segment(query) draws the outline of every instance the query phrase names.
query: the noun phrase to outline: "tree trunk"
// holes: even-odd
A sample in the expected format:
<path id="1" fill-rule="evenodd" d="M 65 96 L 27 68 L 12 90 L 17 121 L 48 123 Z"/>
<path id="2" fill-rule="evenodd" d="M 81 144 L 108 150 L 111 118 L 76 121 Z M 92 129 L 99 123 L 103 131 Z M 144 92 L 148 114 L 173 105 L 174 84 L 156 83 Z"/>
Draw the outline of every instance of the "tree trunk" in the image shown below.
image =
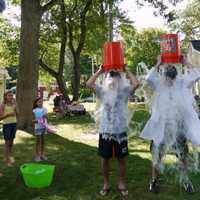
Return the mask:
<path id="1" fill-rule="evenodd" d="M 21 26 L 20 47 L 20 51 L 19 64 L 17 84 L 17 99 L 18 121 L 18 128 L 29 132 L 32 131 L 32 108 L 33 100 L 37 97 L 38 77 L 38 65 L 39 43 L 39 36 L 41 16 L 40 1 L 38 0 L 21 0 Z"/>
<path id="2" fill-rule="evenodd" d="M 64 98 L 67 103 L 68 104 L 72 103 L 71 102 L 67 92 L 66 84 L 64 78 L 63 80 L 63 76 L 57 76 L 56 78 L 59 88 L 59 89 L 63 95 Z"/>
<path id="3" fill-rule="evenodd" d="M 79 95 L 80 81 L 80 54 L 75 53 L 73 56 L 74 63 L 73 70 L 74 73 L 73 74 L 72 91 L 73 93 L 73 100 L 71 101 L 77 101 L 79 99 Z"/>
<path id="4" fill-rule="evenodd" d="M 67 103 L 70 103 L 70 99 L 68 95 L 68 91 L 67 90 L 65 81 L 63 75 L 58 72 L 57 72 L 45 64 L 42 60 L 43 59 L 39 59 L 39 65 L 53 77 L 56 79 L 59 89 L 63 95 L 65 100 L 66 100 Z M 64 66 L 62 65 L 59 66 L 59 71 L 63 69 L 60 68 Z"/>

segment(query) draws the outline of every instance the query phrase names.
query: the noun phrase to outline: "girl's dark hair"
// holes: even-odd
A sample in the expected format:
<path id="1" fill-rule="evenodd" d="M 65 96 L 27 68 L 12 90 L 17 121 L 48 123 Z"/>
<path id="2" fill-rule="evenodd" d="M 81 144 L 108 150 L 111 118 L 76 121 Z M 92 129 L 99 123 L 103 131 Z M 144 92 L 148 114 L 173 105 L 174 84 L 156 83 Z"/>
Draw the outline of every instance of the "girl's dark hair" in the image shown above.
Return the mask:
<path id="1" fill-rule="evenodd" d="M 7 102 L 7 95 L 10 93 L 14 94 L 13 93 L 11 90 L 9 90 L 5 92 L 3 98 L 3 104 L 6 104 Z"/>
<path id="2" fill-rule="evenodd" d="M 38 97 L 34 100 L 33 105 L 33 109 L 37 108 L 38 107 L 37 103 L 41 98 L 42 100 L 42 97 Z"/>

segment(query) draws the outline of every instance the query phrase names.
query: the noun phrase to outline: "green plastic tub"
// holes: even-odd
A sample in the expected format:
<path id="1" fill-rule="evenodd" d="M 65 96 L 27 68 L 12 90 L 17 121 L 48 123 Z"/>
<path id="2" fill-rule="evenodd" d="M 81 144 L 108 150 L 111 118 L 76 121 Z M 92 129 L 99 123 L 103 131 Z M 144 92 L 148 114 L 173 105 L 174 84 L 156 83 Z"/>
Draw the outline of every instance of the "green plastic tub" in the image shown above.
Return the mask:
<path id="1" fill-rule="evenodd" d="M 20 168 L 20 170 L 22 173 L 24 181 L 26 186 L 33 188 L 41 188 L 48 187 L 51 183 L 52 181 L 55 168 L 55 166 L 53 165 L 42 164 L 30 163 L 26 163 L 28 164 L 23 164 Z"/>

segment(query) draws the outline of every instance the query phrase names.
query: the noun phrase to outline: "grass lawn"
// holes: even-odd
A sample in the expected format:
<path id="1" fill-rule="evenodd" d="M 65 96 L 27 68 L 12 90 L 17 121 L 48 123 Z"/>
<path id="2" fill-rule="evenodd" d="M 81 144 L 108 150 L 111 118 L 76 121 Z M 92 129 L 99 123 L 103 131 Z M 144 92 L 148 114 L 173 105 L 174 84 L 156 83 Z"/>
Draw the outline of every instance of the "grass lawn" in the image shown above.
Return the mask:
<path id="1" fill-rule="evenodd" d="M 55 114 L 49 113 L 49 123 L 58 129 L 58 134 L 46 134 L 46 151 L 49 159 L 47 163 L 56 165 L 55 175 L 51 186 L 44 189 L 32 189 L 25 186 L 21 175 L 19 169 L 22 164 L 32 162 L 34 154 L 35 137 L 22 131 L 17 131 L 17 136 L 14 147 L 14 156 L 16 160 L 16 167 L 6 167 L 1 161 L 0 170 L 5 175 L 0 178 L 0 200 L 99 200 L 103 199 L 108 200 L 118 200 L 122 199 L 116 190 L 117 174 L 117 162 L 114 160 L 111 161 L 111 169 L 110 176 L 112 189 L 109 195 L 104 198 L 98 196 L 98 191 L 102 186 L 102 178 L 100 170 L 100 163 L 97 154 L 97 143 L 98 136 L 96 133 L 94 123 L 89 114 L 82 116 L 73 116 L 60 120 L 56 119 Z M 161 192 L 158 194 L 149 193 L 147 189 L 150 175 L 151 157 L 149 151 L 149 144 L 135 136 L 131 136 L 129 142 L 129 147 L 130 155 L 127 159 L 127 181 L 129 192 L 128 200 L 200 200 L 200 174 L 191 174 L 197 192 L 192 195 L 185 194 L 179 185 L 176 176 L 176 171 L 169 171 L 164 173 L 161 178 Z M 138 106 L 130 105 L 132 108 L 137 110 L 132 119 L 137 122 L 142 121 L 148 117 L 148 113 L 145 113 L 143 105 Z M 3 153 L 4 141 L 1 133 L 0 142 L 0 160 L 3 160 Z M 169 165 L 174 160 L 174 156 L 168 156 L 166 160 Z M 93 110 L 93 104 L 86 104 L 87 110 Z"/>

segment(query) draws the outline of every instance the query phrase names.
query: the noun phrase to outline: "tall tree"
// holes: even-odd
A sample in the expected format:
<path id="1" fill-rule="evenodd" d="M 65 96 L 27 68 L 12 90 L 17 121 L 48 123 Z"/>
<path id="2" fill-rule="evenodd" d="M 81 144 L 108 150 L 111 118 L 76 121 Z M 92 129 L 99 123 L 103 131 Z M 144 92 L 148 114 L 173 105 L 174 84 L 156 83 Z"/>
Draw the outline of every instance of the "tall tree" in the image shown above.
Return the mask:
<path id="1" fill-rule="evenodd" d="M 67 25 L 69 33 L 69 40 L 68 45 L 73 57 L 73 81 L 72 86 L 73 96 L 73 100 L 78 100 L 79 96 L 80 78 L 80 56 L 81 52 L 83 49 L 86 37 L 86 33 L 87 29 L 86 24 L 86 16 L 92 3 L 92 0 L 86 0 L 83 5 L 81 1 L 80 2 L 82 5 L 78 5 L 78 1 L 74 1 L 74 4 L 72 10 L 68 14 L 68 21 Z M 77 37 L 78 34 L 78 40 L 74 41 L 75 37 Z M 78 26 L 78 31 L 77 29 Z"/>
<path id="2" fill-rule="evenodd" d="M 58 84 L 59 88 L 65 99 L 68 103 L 70 103 L 70 99 L 68 95 L 68 92 L 66 86 L 66 81 L 64 77 L 64 73 L 65 57 L 66 50 L 67 36 L 66 16 L 66 14 L 64 2 L 65 1 L 61 0 L 60 8 L 61 12 L 60 23 L 61 35 L 61 40 L 60 51 L 59 62 L 58 71 L 57 71 L 45 64 L 41 58 L 40 57 L 39 63 L 41 67 L 45 70 L 52 76 L 55 78 Z"/>
<path id="3" fill-rule="evenodd" d="M 68 82 L 72 80 L 72 84 L 74 81 L 74 63 L 79 63 L 78 69 L 79 69 L 81 75 L 81 71 L 86 71 L 80 68 L 87 68 L 88 62 L 91 62 L 91 60 L 86 62 L 81 62 L 81 54 L 85 55 L 90 55 L 94 57 L 102 46 L 102 44 L 106 39 L 107 31 L 104 30 L 107 29 L 107 25 L 105 25 L 105 11 L 102 7 L 102 1 L 96 0 L 88 9 L 88 14 L 85 20 L 85 36 L 87 31 L 87 36 L 82 37 L 81 32 L 81 21 L 80 16 L 84 9 L 87 3 L 80 1 L 72 2 L 65 2 L 65 6 L 61 15 L 60 9 L 56 8 L 52 9 L 50 14 L 44 21 L 45 25 L 41 27 L 41 52 L 43 59 L 40 59 L 40 63 L 43 69 L 47 71 L 54 77 L 58 80 L 58 77 L 65 81 L 65 78 L 68 78 Z M 67 50 L 65 54 L 65 59 L 69 59 L 72 61 L 64 65 L 59 65 L 59 67 L 55 67 L 57 64 L 53 62 L 51 63 L 48 61 L 52 59 L 51 51 L 49 47 L 58 43 L 62 43 L 60 50 L 60 54 L 64 57 L 64 53 L 61 53 L 61 51 L 66 43 L 67 40 Z M 57 81 L 60 87 L 61 92 L 66 92 L 62 94 L 67 94 L 66 90 L 62 90 L 65 84 L 61 84 Z M 71 36 L 71 40 L 70 42 L 69 35 L 70 35 L 69 26 L 73 29 Z M 76 58 L 77 51 L 79 55 L 80 55 L 78 61 L 74 62 Z M 77 46 L 80 45 L 80 41 L 83 43 L 81 48 Z M 68 44 L 71 42 L 72 48 L 70 49 Z M 79 87 L 77 90 L 77 94 L 79 94 Z M 70 19 L 73 19 L 70 24 L 69 23 Z M 62 74 L 63 72 L 66 73 L 66 70 L 68 74 L 63 74 Z M 71 50 L 72 49 L 74 50 L 73 54 Z M 68 14 L 66 19 L 66 13 Z M 69 53 L 69 52 L 71 52 L 71 57 Z M 50 57 L 46 55 L 51 55 Z M 92 65 L 89 63 L 90 67 Z M 71 79 L 69 81 L 69 76 Z M 80 79 L 80 76 L 77 78 Z M 65 67 L 64 71 L 63 67 Z"/>
<path id="4" fill-rule="evenodd" d="M 39 46 L 39 34 L 40 28 L 41 18 L 44 12 L 45 12 L 58 2 L 60 0 L 52 0 L 47 2 L 46 4 L 42 5 L 40 0 L 21 0 L 21 24 L 20 47 L 19 67 L 18 71 L 17 92 L 18 123 L 18 127 L 23 130 L 32 131 L 32 101 L 36 98 L 37 94 L 38 82 L 38 68 Z"/>
<path id="5" fill-rule="evenodd" d="M 185 36 L 182 43 L 182 47 L 185 49 L 187 49 L 189 40 L 195 39 L 199 39 L 200 35 L 200 17 L 199 13 L 200 9 L 200 1 L 198 0 L 192 0 L 194 1 L 190 1 L 190 2 L 184 10 L 180 10 L 175 13 L 175 16 L 171 22 L 170 20 L 170 27 L 172 31 L 184 33 L 182 34 Z"/>

